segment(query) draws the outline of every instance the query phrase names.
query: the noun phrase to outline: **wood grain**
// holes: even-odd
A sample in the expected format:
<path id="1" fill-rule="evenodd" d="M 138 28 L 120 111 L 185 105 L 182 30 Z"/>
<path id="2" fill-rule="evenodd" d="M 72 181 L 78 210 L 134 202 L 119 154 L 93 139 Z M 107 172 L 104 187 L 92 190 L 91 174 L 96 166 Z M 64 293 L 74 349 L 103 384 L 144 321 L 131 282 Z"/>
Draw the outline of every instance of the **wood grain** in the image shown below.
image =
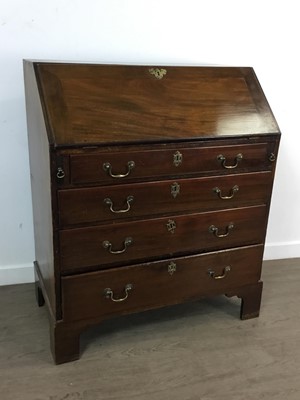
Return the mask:
<path id="1" fill-rule="evenodd" d="M 59 218 L 61 227 L 66 227 L 78 224 L 99 223 L 123 219 L 129 219 L 144 216 L 169 214 L 183 212 L 220 210 L 220 206 L 224 209 L 251 205 L 266 204 L 269 200 L 273 178 L 271 172 L 261 172 L 259 173 L 237 174 L 201 178 L 177 179 L 131 184 L 122 184 L 111 186 L 101 186 L 90 188 L 71 189 L 58 191 L 59 211 Z M 128 209 L 127 199 L 133 196 L 129 211 L 117 213 L 113 212 Z M 232 199 L 221 199 L 214 189 L 221 189 L 220 196 L 229 197 L 233 195 Z M 178 194 L 173 197 L 172 190 L 174 184 L 178 189 Z M 112 211 L 110 210 L 111 206 L 106 204 L 104 200 L 108 198 L 112 201 Z M 238 185 L 238 191 L 233 194 L 232 189 Z"/>
<path id="2" fill-rule="evenodd" d="M 147 66 L 93 65 L 42 63 L 38 62 L 36 66 L 43 93 L 44 103 L 51 120 L 51 128 L 57 145 L 99 144 L 104 143 L 155 142 L 171 140 L 182 140 L 182 136 L 197 139 L 228 136 L 279 133 L 279 129 L 252 68 L 202 67 L 165 67 L 168 73 L 162 80 L 155 79 Z"/>
<path id="3" fill-rule="evenodd" d="M 265 234 L 264 227 L 266 223 L 267 211 L 266 206 L 255 206 L 246 208 L 240 208 L 187 215 L 182 215 L 129 222 L 121 222 L 112 226 L 106 225 L 92 227 L 60 230 L 61 271 L 65 272 L 95 266 L 99 268 L 104 268 L 108 265 L 120 265 L 139 260 L 146 261 L 158 257 L 185 254 L 245 245 L 263 243 Z M 132 238 L 132 242 L 122 254 L 111 254 L 103 245 L 104 240 L 111 242 L 111 251 L 120 251 L 124 249 L 125 238 Z M 232 222 L 234 226 L 226 237 L 216 237 L 209 229 L 211 225 L 218 227 L 220 236 L 226 234 L 228 227 Z M 167 229 L 170 222 L 177 224 L 173 233 Z"/>

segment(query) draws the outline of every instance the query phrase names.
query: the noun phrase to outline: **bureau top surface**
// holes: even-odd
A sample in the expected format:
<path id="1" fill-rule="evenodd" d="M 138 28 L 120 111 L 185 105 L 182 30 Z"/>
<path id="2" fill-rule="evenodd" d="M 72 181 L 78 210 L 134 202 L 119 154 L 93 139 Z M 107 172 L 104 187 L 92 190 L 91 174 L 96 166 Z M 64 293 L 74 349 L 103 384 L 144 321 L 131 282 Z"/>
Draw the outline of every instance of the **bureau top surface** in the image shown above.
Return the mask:
<path id="1" fill-rule="evenodd" d="M 217 137 L 228 137 L 271 134 L 279 133 L 279 129 L 252 67 L 164 67 L 62 63 L 34 62 L 33 64 L 50 142 L 56 146 L 76 146 L 122 144 L 127 143 L 148 143 L 207 139 Z"/>

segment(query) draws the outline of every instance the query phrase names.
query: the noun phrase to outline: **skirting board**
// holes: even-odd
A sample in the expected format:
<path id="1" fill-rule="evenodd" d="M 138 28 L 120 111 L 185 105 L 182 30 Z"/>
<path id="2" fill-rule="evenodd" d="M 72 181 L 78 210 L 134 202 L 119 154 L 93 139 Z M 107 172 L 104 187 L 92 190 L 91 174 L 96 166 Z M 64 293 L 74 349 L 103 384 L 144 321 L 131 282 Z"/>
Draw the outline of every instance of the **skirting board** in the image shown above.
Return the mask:
<path id="1" fill-rule="evenodd" d="M 34 274 L 33 263 L 26 263 L 28 264 L 23 264 L 4 266 L 0 266 L 0 286 L 27 283 L 34 282 Z"/>
<path id="2" fill-rule="evenodd" d="M 0 286 L 7 285 L 26 283 L 34 282 L 34 274 L 33 263 L 27 263 L 29 264 L 24 264 L 5 266 L 0 266 Z M 286 242 L 284 243 L 267 243 L 265 247 L 264 256 L 264 260 L 288 259 L 289 258 L 300 258 L 300 242 Z"/>
<path id="3" fill-rule="evenodd" d="M 300 258 L 300 243 L 299 241 L 295 241 L 293 242 L 269 243 L 266 243 L 264 253 L 264 260 L 274 260 L 283 259 L 296 258 Z"/>

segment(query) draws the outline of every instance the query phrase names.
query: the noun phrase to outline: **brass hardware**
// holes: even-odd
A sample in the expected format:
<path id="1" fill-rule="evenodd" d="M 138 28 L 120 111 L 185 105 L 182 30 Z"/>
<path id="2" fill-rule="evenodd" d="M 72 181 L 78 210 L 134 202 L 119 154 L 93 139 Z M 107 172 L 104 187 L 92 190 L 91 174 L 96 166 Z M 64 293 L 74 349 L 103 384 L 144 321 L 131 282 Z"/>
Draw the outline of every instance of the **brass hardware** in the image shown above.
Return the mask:
<path id="1" fill-rule="evenodd" d="M 167 229 L 167 230 L 173 234 L 174 233 L 177 226 L 176 227 L 176 222 L 173 220 L 169 219 L 167 225 L 166 223 Z"/>
<path id="2" fill-rule="evenodd" d="M 168 266 L 168 273 L 171 275 L 173 275 L 174 271 L 175 273 L 177 268 L 176 262 L 175 264 L 172 260 Z"/>
<path id="3" fill-rule="evenodd" d="M 239 186 L 235 185 L 234 185 L 231 190 L 229 196 L 222 196 L 222 192 L 220 188 L 216 187 L 212 190 L 219 196 L 220 199 L 224 200 L 228 200 L 233 198 L 236 192 L 237 193 L 239 190 Z"/>
<path id="4" fill-rule="evenodd" d="M 182 154 L 178 151 L 176 151 L 173 155 L 173 163 L 177 168 L 182 162 L 183 157 Z"/>
<path id="5" fill-rule="evenodd" d="M 57 173 L 56 175 L 58 179 L 63 179 L 65 177 L 65 173 L 63 169 L 64 168 L 58 167 L 57 169 Z"/>
<path id="6" fill-rule="evenodd" d="M 113 209 L 113 201 L 109 198 L 105 198 L 104 200 L 104 204 L 110 207 L 111 208 L 109 208 L 112 213 L 117 213 L 115 214 L 121 213 L 125 213 L 129 211 L 130 211 L 131 205 L 131 204 L 134 200 L 134 196 L 130 196 L 132 195 L 128 196 L 126 200 L 127 206 L 127 208 L 123 209 L 121 209 L 117 210 Z"/>
<path id="7" fill-rule="evenodd" d="M 222 279 L 226 276 L 229 271 L 230 273 L 231 268 L 230 266 L 226 266 L 223 270 L 223 274 L 221 275 L 216 275 L 215 271 L 214 271 L 210 269 L 208 271 L 209 276 L 216 280 Z"/>
<path id="8" fill-rule="evenodd" d="M 149 73 L 155 77 L 157 79 L 161 79 L 167 74 L 167 70 L 162 68 L 149 68 Z"/>
<path id="9" fill-rule="evenodd" d="M 274 162 L 276 159 L 276 157 L 274 153 L 271 153 L 269 157 L 269 161 L 272 162 Z"/>
<path id="10" fill-rule="evenodd" d="M 226 158 L 225 156 L 221 154 L 217 156 L 217 160 L 221 162 L 222 166 L 227 169 L 233 169 L 237 167 L 239 162 L 243 159 L 243 155 L 244 154 L 240 153 L 236 155 L 235 159 L 235 163 L 232 165 L 226 165 Z"/>
<path id="11" fill-rule="evenodd" d="M 123 178 L 128 176 L 133 168 L 135 167 L 135 162 L 133 161 L 129 161 L 127 164 L 127 168 L 128 168 L 127 172 L 124 174 L 113 174 L 112 171 L 112 167 L 110 163 L 108 162 L 104 163 L 103 166 L 104 171 L 105 171 L 113 178 Z"/>
<path id="12" fill-rule="evenodd" d="M 125 296 L 122 298 L 114 298 L 114 294 L 112 289 L 110 288 L 108 288 L 104 289 L 104 295 L 106 298 L 110 298 L 113 302 L 120 302 L 124 301 L 128 298 L 129 292 L 130 291 L 133 289 L 133 285 L 130 283 L 126 285 L 124 289 L 125 293 Z"/>
<path id="13" fill-rule="evenodd" d="M 180 192 L 180 185 L 176 182 L 174 182 L 171 186 L 171 194 L 175 199 L 177 196 Z"/>
<path id="14" fill-rule="evenodd" d="M 121 254 L 125 252 L 126 251 L 128 246 L 129 246 L 133 243 L 133 239 L 130 237 L 126 237 L 124 241 L 124 248 L 121 250 L 112 250 L 112 243 L 107 240 L 103 241 L 102 244 L 105 250 L 106 249 L 107 249 L 109 253 L 117 255 L 117 254 Z"/>
<path id="15" fill-rule="evenodd" d="M 209 228 L 209 232 L 214 234 L 215 236 L 219 238 L 223 238 L 228 236 L 231 229 L 232 230 L 234 228 L 234 224 L 231 222 L 226 228 L 226 230 L 224 234 L 219 234 L 219 228 L 215 227 L 217 226 L 211 225 Z"/>

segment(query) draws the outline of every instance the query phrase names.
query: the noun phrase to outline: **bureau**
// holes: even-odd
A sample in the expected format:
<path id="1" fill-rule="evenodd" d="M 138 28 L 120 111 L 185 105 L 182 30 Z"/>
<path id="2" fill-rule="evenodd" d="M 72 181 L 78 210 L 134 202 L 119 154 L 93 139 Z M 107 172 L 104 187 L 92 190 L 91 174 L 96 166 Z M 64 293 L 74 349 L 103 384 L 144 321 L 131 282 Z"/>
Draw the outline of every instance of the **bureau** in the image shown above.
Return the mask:
<path id="1" fill-rule="evenodd" d="M 261 268 L 274 174 L 280 137 L 280 131 L 252 68 L 222 67 L 162 67 L 40 62 L 25 61 L 24 65 L 25 87 L 34 221 L 36 294 L 39 306 L 46 304 L 49 312 L 51 349 L 56 364 L 78 359 L 80 352 L 80 335 L 83 330 L 110 317 L 134 313 L 217 295 L 237 296 L 241 299 L 240 314 L 241 320 L 259 316 L 262 289 Z"/>

